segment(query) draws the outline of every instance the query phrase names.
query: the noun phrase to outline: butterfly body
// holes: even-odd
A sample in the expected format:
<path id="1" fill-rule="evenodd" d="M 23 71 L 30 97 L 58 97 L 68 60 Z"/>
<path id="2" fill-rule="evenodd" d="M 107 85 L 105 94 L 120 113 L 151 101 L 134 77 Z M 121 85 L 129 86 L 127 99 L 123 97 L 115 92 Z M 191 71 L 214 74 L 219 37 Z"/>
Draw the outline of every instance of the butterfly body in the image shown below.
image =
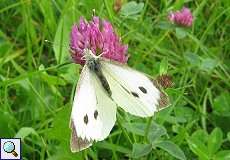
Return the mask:
<path id="1" fill-rule="evenodd" d="M 86 64 L 90 71 L 95 73 L 100 82 L 102 86 L 110 97 L 111 97 L 111 93 L 112 95 L 109 84 L 106 79 L 101 69 L 100 57 L 94 56 L 90 56 L 89 54 L 89 58 L 86 60 Z"/>
<path id="2" fill-rule="evenodd" d="M 75 93 L 71 117 L 71 124 L 70 126 L 72 130 L 71 143 L 71 150 L 74 152 L 80 151 L 91 146 L 94 141 L 100 141 L 105 139 L 109 134 L 115 124 L 117 107 L 120 107 L 131 114 L 142 117 L 147 117 L 152 116 L 158 110 L 157 107 L 160 103 L 161 99 L 161 91 L 152 82 L 147 76 L 122 64 L 116 63 L 93 54 L 90 50 L 86 50 L 84 57 L 86 62 L 81 74 Z"/>

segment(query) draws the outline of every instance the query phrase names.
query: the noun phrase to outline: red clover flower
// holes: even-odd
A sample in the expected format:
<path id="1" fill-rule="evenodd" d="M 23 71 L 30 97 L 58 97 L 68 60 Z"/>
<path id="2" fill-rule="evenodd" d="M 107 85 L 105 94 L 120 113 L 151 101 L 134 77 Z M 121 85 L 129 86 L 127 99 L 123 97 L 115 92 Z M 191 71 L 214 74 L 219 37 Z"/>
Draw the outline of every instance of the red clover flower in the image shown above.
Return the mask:
<path id="1" fill-rule="evenodd" d="M 171 22 L 181 26 L 188 27 L 192 26 L 193 21 L 193 17 L 191 12 L 188 8 L 184 7 L 181 9 L 183 10 L 172 12 L 168 15 L 168 18 Z"/>
<path id="2" fill-rule="evenodd" d="M 82 65 L 86 62 L 82 58 L 84 55 L 84 49 L 89 49 L 94 53 L 92 54 L 98 55 L 102 54 L 102 57 L 123 63 L 126 63 L 128 59 L 127 52 L 128 46 L 121 43 L 121 39 L 114 31 L 112 26 L 109 22 L 105 20 L 101 20 L 97 17 L 94 16 L 92 20 L 93 21 L 87 22 L 84 18 L 80 17 L 79 25 L 73 25 L 71 33 L 70 43 L 70 47 L 72 55 L 73 60 L 77 63 Z"/>

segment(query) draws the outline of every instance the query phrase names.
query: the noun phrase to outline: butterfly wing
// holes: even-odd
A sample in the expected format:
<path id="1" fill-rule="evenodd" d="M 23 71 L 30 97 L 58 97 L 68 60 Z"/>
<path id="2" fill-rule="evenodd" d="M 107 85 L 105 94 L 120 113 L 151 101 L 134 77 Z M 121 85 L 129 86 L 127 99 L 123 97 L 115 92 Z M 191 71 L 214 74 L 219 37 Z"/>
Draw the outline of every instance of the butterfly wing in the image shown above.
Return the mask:
<path id="1" fill-rule="evenodd" d="M 70 126 L 72 130 L 71 149 L 73 152 L 80 151 L 92 145 L 93 141 L 99 141 L 105 139 L 109 134 L 116 121 L 116 105 L 107 94 L 101 85 L 95 74 L 89 70 L 87 66 L 84 66 L 76 91 L 74 99 L 71 117 L 71 124 Z"/>
<path id="2" fill-rule="evenodd" d="M 160 101 L 161 96 L 161 92 L 160 91 L 152 82 L 147 76 L 124 65 L 120 65 L 102 60 L 101 63 L 103 73 L 105 76 L 111 88 L 113 100 L 122 108 L 126 111 L 134 115 L 144 117 L 152 116 L 157 109 L 157 107 Z"/>

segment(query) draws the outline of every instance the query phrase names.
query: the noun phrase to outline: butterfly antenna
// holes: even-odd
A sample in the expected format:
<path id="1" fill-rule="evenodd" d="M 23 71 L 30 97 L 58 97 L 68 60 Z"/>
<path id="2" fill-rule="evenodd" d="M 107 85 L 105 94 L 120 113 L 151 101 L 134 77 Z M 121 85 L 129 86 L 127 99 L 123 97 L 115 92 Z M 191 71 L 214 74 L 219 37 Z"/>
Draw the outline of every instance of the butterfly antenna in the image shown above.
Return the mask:
<path id="1" fill-rule="evenodd" d="M 103 56 L 105 54 L 103 52 L 96 57 L 99 58 Z"/>
<path id="2" fill-rule="evenodd" d="M 44 40 L 45 43 L 50 44 L 53 46 L 56 45 L 57 46 L 68 47 L 69 49 L 69 45 L 64 45 L 59 43 L 55 43 L 46 39 L 47 40 Z"/>
<path id="3" fill-rule="evenodd" d="M 55 43 L 48 40 L 44 40 L 45 42 L 51 44 L 53 47 L 54 45 L 63 47 L 68 48 L 70 52 L 74 52 L 74 49 L 78 49 L 69 45 L 64 45 L 59 43 Z"/>

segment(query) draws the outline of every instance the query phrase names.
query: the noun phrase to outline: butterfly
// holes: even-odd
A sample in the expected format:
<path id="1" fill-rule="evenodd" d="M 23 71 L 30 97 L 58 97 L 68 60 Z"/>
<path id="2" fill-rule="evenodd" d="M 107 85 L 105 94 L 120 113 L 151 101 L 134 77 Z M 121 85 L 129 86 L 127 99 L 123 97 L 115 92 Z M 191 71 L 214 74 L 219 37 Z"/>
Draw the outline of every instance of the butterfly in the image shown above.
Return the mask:
<path id="1" fill-rule="evenodd" d="M 84 54 L 85 64 L 82 69 L 80 77 L 76 89 L 73 104 L 70 123 L 70 127 L 72 131 L 71 135 L 70 146 L 72 152 L 78 152 L 91 146 L 96 141 L 102 141 L 107 137 L 115 124 L 117 107 L 120 107 L 127 112 L 133 115 L 143 117 L 149 117 L 154 115 L 154 112 L 158 111 L 162 105 L 167 103 L 167 96 L 161 91 L 157 84 L 152 82 L 146 75 L 138 71 L 134 70 L 123 64 L 106 59 L 99 55 L 99 56 L 94 55 L 91 50 L 85 48 Z"/>

